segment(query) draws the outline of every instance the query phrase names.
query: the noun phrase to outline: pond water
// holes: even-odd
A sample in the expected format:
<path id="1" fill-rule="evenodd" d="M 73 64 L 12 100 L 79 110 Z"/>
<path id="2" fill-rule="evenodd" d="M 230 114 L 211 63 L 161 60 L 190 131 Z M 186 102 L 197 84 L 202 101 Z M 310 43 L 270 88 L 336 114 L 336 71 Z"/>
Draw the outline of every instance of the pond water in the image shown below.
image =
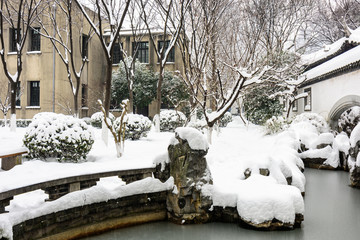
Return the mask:
<path id="1" fill-rule="evenodd" d="M 354 189 L 348 186 L 349 182 L 349 173 L 340 171 L 323 171 L 311 169 L 306 169 L 305 174 L 307 182 L 306 186 L 305 209 L 305 219 L 300 229 L 285 231 L 258 231 L 245 229 L 240 227 L 236 224 L 226 223 L 213 223 L 198 225 L 185 225 L 181 226 L 166 222 L 159 222 L 146 224 L 112 231 L 101 235 L 85 238 L 83 240 L 112 240 L 116 239 L 137 240 L 143 239 L 160 240 L 186 240 L 190 239 L 203 240 L 220 240 L 245 239 L 249 240 L 268 239 L 285 240 L 298 239 L 319 240 L 323 239 L 330 240 L 360 240 L 360 189 Z"/>

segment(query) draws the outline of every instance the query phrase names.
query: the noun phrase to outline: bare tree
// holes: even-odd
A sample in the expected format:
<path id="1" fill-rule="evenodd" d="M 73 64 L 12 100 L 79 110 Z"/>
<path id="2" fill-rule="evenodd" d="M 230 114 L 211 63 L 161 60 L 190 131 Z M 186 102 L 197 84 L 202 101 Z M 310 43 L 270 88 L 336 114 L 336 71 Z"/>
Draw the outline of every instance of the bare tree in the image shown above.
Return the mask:
<path id="1" fill-rule="evenodd" d="M 2 101 L 1 97 L 0 100 L 0 110 L 3 114 L 4 118 L 4 122 L 5 128 L 7 125 L 7 115 L 9 111 L 11 108 L 11 101 L 10 103 L 11 91 L 10 84 L 9 82 L 7 89 L 5 87 L 1 88 L 0 93 L 1 96 L 4 96 L 4 100 Z M 20 100 L 23 90 L 22 88 L 19 88 L 19 91 L 17 92 L 16 101 Z"/>
<path id="2" fill-rule="evenodd" d="M 130 4 L 130 0 L 123 1 L 119 0 L 107 0 L 109 1 L 101 0 L 93 0 L 89 1 L 91 6 L 92 10 L 95 14 L 94 16 L 91 16 L 80 0 L 74 0 L 77 5 L 94 32 L 95 35 L 99 38 L 103 51 L 105 55 L 106 63 L 105 90 L 105 94 L 103 104 L 107 116 L 109 114 L 111 93 L 112 68 L 113 60 L 112 56 L 114 47 L 118 40 L 120 31 L 122 27 L 124 20 Z M 104 33 L 107 28 L 108 32 Z"/>
<path id="3" fill-rule="evenodd" d="M 121 61 L 124 66 L 126 77 L 128 84 L 129 97 L 128 110 L 129 113 L 133 113 L 134 107 L 134 99 L 133 88 L 135 76 L 136 67 L 135 63 L 137 58 L 130 56 L 136 56 L 137 52 L 138 52 L 139 46 L 138 42 L 140 42 L 146 34 L 145 27 L 143 22 L 140 16 L 141 10 L 136 2 L 131 2 L 129 9 L 127 13 L 127 22 L 129 25 L 130 31 L 131 32 L 130 36 L 132 39 L 134 48 L 131 53 L 126 52 L 123 47 L 122 43 L 118 42 L 120 50 L 122 56 Z"/>
<path id="4" fill-rule="evenodd" d="M 296 54 L 291 53 L 302 47 L 297 44 L 297 35 L 306 19 L 306 11 L 310 7 L 309 0 L 296 1 L 292 0 L 285 1 L 265 0 L 237 1 L 224 1 L 219 7 L 216 17 L 216 21 L 212 21 L 218 26 L 214 32 L 208 31 L 205 25 L 209 23 L 209 13 L 214 4 L 203 4 L 206 0 L 194 1 L 189 14 L 186 29 L 187 37 L 181 40 L 182 51 L 190 54 L 183 54 L 184 63 L 189 66 L 185 73 L 185 79 L 196 102 L 202 107 L 209 130 L 209 142 L 211 142 L 211 134 L 213 126 L 228 110 L 238 98 L 241 92 L 246 91 L 247 86 L 261 83 L 265 81 L 276 81 L 289 78 L 286 74 L 291 72 L 296 63 L 294 62 Z M 210 115 L 206 110 L 208 106 L 208 98 L 214 95 L 216 99 L 216 108 Z M 215 37 L 208 34 L 217 34 L 216 54 L 211 53 L 211 39 Z M 217 84 L 217 88 L 209 87 L 208 78 Z M 214 79 L 213 66 L 216 66 L 216 79 Z M 206 6 L 207 10 L 198 6 Z M 215 56 L 217 64 L 213 64 Z"/>
<path id="5" fill-rule="evenodd" d="M 160 119 L 159 117 L 161 105 L 161 90 L 164 77 L 165 67 L 168 58 L 173 48 L 174 48 L 183 29 L 183 25 L 185 14 L 189 7 L 192 0 L 177 1 L 175 0 L 166 1 L 160 0 L 149 1 L 145 0 L 141 0 L 140 4 L 142 11 L 142 18 L 146 26 L 150 41 L 155 51 L 159 65 L 159 78 L 157 83 L 156 98 L 157 103 L 156 108 L 155 125 L 156 131 L 160 132 Z M 158 33 L 154 33 L 154 30 L 160 30 L 161 32 L 160 37 Z M 156 39 L 156 36 L 160 38 L 159 43 Z M 165 44 L 167 40 L 169 44 Z M 150 15 L 151 12 L 155 15 Z"/>
<path id="6" fill-rule="evenodd" d="M 16 105 L 17 85 L 21 76 L 23 65 L 22 57 L 28 33 L 37 15 L 41 14 L 44 8 L 42 8 L 44 1 L 39 0 L 15 0 L 11 1 L 1 0 L 0 13 L 0 41 L 1 45 L 0 56 L 4 71 L 4 73 L 10 84 L 11 124 L 11 130 L 15 132 L 16 126 Z M 15 71 L 12 71 L 7 61 L 6 52 L 14 52 L 17 58 Z M 9 32 L 11 35 L 12 42 L 10 47 L 5 45 L 4 33 Z M 8 31 L 5 31 L 7 27 Z"/>
<path id="7" fill-rule="evenodd" d="M 360 26 L 360 17 L 359 13 L 360 9 L 360 2 L 357 0 L 323 0 L 319 1 L 314 1 L 315 6 L 313 11 L 312 16 L 309 22 L 309 29 L 307 34 L 311 33 L 316 34 L 312 42 L 314 46 L 314 50 L 321 48 L 326 44 L 330 44 L 345 36 L 349 36 L 351 32 L 351 29 L 355 29 Z"/>
<path id="8" fill-rule="evenodd" d="M 91 27 L 85 36 L 83 36 L 84 31 L 84 17 L 71 0 L 55 0 L 49 4 L 49 11 L 42 16 L 39 16 L 37 20 L 41 26 L 43 32 L 39 32 L 42 36 L 50 40 L 66 69 L 68 79 L 73 97 L 73 105 L 74 109 L 72 113 L 75 117 L 79 117 L 79 108 L 78 97 L 81 86 L 81 77 L 84 68 L 88 60 L 87 46 L 93 35 Z M 76 55 L 77 51 L 81 58 L 77 58 Z M 50 28 L 46 27 L 50 24 Z M 85 47 L 81 45 L 85 43 Z M 86 52 L 82 52 L 83 49 Z"/>

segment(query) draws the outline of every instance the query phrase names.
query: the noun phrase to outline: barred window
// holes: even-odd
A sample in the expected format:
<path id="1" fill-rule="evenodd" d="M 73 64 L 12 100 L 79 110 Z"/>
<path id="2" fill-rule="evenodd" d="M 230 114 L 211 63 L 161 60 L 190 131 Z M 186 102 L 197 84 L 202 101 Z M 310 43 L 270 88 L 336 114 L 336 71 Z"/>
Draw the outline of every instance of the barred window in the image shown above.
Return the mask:
<path id="1" fill-rule="evenodd" d="M 121 50 L 122 46 L 124 45 L 121 43 L 121 49 L 120 47 L 119 43 L 115 43 L 112 56 L 113 60 L 113 64 L 119 64 L 122 59 L 123 58 Z"/>
<path id="2" fill-rule="evenodd" d="M 9 31 L 9 37 L 10 35 L 9 44 L 10 44 L 9 48 L 10 52 L 16 52 L 17 50 L 17 42 L 21 39 L 21 35 L 19 36 L 20 38 L 18 41 L 17 30 L 16 28 L 10 28 Z"/>
<path id="3" fill-rule="evenodd" d="M 169 54 L 166 62 L 175 62 L 175 48 L 173 47 L 170 52 Z M 158 41 L 158 49 L 159 53 L 164 44 L 164 41 Z M 165 52 L 169 47 L 170 41 L 168 40 L 166 41 L 165 42 Z M 160 61 L 160 59 L 157 60 Z"/>
<path id="4" fill-rule="evenodd" d="M 141 63 L 148 63 L 149 61 L 149 43 L 147 42 L 136 42 L 138 43 L 133 42 L 133 56 L 138 59 Z"/>
<path id="5" fill-rule="evenodd" d="M 30 81 L 29 84 L 29 94 L 30 92 L 29 101 L 29 106 L 40 106 L 40 81 Z"/>
<path id="6" fill-rule="evenodd" d="M 20 85 L 21 87 L 21 82 L 19 81 L 17 82 L 16 95 L 16 106 L 20 106 L 21 104 L 20 98 L 21 96 L 21 89 Z"/>
<path id="7" fill-rule="evenodd" d="M 306 88 L 308 89 L 304 89 L 304 92 L 308 94 L 308 96 L 304 98 L 304 110 L 307 111 L 311 111 L 311 103 L 312 105 L 311 98 L 311 88 Z"/>
<path id="8" fill-rule="evenodd" d="M 40 51 L 41 45 L 40 32 L 40 28 L 32 28 L 30 34 L 30 51 Z"/>
<path id="9" fill-rule="evenodd" d="M 88 58 L 88 48 L 89 36 L 84 34 L 82 36 L 82 58 L 86 58 L 84 57 Z"/>

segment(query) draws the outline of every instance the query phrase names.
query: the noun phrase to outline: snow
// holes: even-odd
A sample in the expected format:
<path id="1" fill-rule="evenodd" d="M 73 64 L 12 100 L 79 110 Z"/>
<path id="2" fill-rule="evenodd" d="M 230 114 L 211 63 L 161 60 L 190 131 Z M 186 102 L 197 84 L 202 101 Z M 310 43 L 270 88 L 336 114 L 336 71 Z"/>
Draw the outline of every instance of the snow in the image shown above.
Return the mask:
<path id="1" fill-rule="evenodd" d="M 0 192 L 32 184 L 64 177 L 108 171 L 154 167 L 158 163 L 162 163 L 162 169 L 169 160 L 167 150 L 170 139 L 174 139 L 174 135 L 178 134 L 180 138 L 187 139 L 190 146 L 195 149 L 208 150 L 206 158 L 213 178 L 213 185 L 205 185 L 202 189 L 202 194 L 213 197 L 213 206 L 229 206 L 236 207 L 242 218 L 255 223 L 260 223 L 274 218 L 289 223 L 294 223 L 295 213 L 304 213 L 304 202 L 300 192 L 305 192 L 305 178 L 300 169 L 304 166 L 297 152 L 298 146 L 297 134 L 292 130 L 269 136 L 265 134 L 264 128 L 252 125 L 243 125 L 239 117 L 226 127 L 221 129 L 221 133 L 213 137 L 213 143 L 210 148 L 203 134 L 194 128 L 177 128 L 175 133 L 151 131 L 148 136 L 137 141 L 126 140 L 124 154 L 120 159 L 116 158 L 115 144 L 112 140 L 107 147 L 101 139 L 101 130 L 90 127 L 94 133 L 95 142 L 86 162 L 78 163 L 69 163 L 47 162 L 37 160 L 25 161 L 22 165 L 18 165 L 8 171 L 0 171 Z M 149 178 L 126 185 L 117 178 L 106 178 L 99 181 L 97 185 L 88 189 L 70 193 L 52 202 L 43 202 L 47 195 L 40 191 L 31 192 L 15 198 L 6 209 L 11 212 L 6 214 L 0 214 L 0 237 L 11 237 L 11 226 L 19 222 L 56 211 L 77 206 L 140 193 L 167 190 L 177 193 L 178 189 L 173 188 L 173 179 L 169 179 L 165 184 L 156 179 Z M 8 128 L 0 128 L 0 144 L 7 146 L 22 146 L 21 141 L 26 129 L 18 128 L 16 133 L 9 133 Z M 267 169 L 271 172 L 269 176 L 260 176 L 260 169 Z M 315 134 L 318 130 L 308 122 L 307 128 Z M 245 180 L 244 172 L 247 168 L 251 170 L 251 176 Z M 287 177 L 292 177 L 291 187 L 287 182 Z"/>
<path id="2" fill-rule="evenodd" d="M 335 137 L 333 145 L 333 148 L 345 153 L 347 155 L 348 155 L 350 147 L 350 141 L 348 136 L 343 132 L 342 132 Z"/>
<path id="3" fill-rule="evenodd" d="M 327 159 L 330 155 L 332 152 L 332 148 L 329 146 L 327 146 L 327 147 L 319 149 L 310 149 L 302 153 L 300 153 L 300 157 L 303 158 L 320 158 Z"/>
<path id="4" fill-rule="evenodd" d="M 42 201 L 45 197 L 41 190 L 28 193 L 13 200 L 10 207 L 7 208 L 12 212 L 5 214 L 0 214 L 0 226 L 3 232 L 0 231 L 0 237 L 12 238 L 12 230 L 11 226 L 18 224 L 24 221 L 55 212 L 61 211 L 67 209 L 94 203 L 107 201 L 111 199 L 115 199 L 138 194 L 149 193 L 172 190 L 174 185 L 174 181 L 171 177 L 164 183 L 157 179 L 151 178 L 147 178 L 125 185 L 119 181 L 118 185 L 112 181 L 113 185 L 110 187 L 105 186 L 107 185 L 100 184 L 87 189 L 70 193 L 60 198 L 55 201 L 49 202 Z"/>
<path id="5" fill-rule="evenodd" d="M 308 80 L 315 78 L 327 73 L 343 67 L 360 60 L 360 46 L 356 46 L 358 47 L 353 48 L 342 54 L 320 65 L 305 72 L 304 74 Z"/>
<path id="6" fill-rule="evenodd" d="M 334 137 L 332 133 L 323 133 L 321 134 L 315 139 L 311 142 L 310 147 L 310 148 L 314 148 L 315 149 L 318 145 L 323 144 L 332 144 L 334 140 Z"/>
<path id="7" fill-rule="evenodd" d="M 350 145 L 351 147 L 355 147 L 357 142 L 360 141 L 360 124 L 356 125 L 356 126 L 351 133 L 350 140 Z"/>
<path id="8" fill-rule="evenodd" d="M 206 139 L 202 133 L 198 130 L 194 128 L 188 127 L 180 127 L 175 129 L 175 135 L 182 139 L 187 141 L 191 149 L 196 150 L 201 150 L 206 151 L 209 149 L 209 145 Z M 176 144 L 176 142 L 173 138 L 172 140 L 170 140 L 172 145 Z"/>
<path id="9" fill-rule="evenodd" d="M 302 56 L 302 61 L 307 64 L 309 64 L 314 63 L 331 55 L 335 53 L 340 50 L 345 41 L 352 42 L 360 42 L 360 28 L 355 29 L 357 30 L 352 31 L 352 33 L 349 38 L 344 37 L 338 40 L 330 45 L 325 45 L 323 49 L 316 52 L 305 55 Z"/>

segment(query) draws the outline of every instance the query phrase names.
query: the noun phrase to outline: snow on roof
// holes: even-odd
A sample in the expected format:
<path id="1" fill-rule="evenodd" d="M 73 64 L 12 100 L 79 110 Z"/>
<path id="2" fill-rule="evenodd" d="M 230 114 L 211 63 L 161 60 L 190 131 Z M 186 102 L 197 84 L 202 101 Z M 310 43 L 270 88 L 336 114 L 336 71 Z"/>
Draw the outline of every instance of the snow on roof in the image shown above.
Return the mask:
<path id="1" fill-rule="evenodd" d="M 318 66 L 307 71 L 303 74 L 306 77 L 307 81 L 321 76 L 325 74 L 344 67 L 350 64 L 360 60 L 360 46 L 351 49 L 329 60 Z"/>
<path id="2" fill-rule="evenodd" d="M 316 52 L 308 54 L 302 56 L 302 62 L 306 64 L 311 64 L 316 62 L 322 59 L 324 59 L 330 56 L 340 50 L 343 44 L 347 41 L 350 43 L 353 42 L 360 43 L 360 27 L 355 30 L 353 30 L 350 36 L 351 37 L 344 37 L 329 45 L 325 45 L 324 48 Z"/>

